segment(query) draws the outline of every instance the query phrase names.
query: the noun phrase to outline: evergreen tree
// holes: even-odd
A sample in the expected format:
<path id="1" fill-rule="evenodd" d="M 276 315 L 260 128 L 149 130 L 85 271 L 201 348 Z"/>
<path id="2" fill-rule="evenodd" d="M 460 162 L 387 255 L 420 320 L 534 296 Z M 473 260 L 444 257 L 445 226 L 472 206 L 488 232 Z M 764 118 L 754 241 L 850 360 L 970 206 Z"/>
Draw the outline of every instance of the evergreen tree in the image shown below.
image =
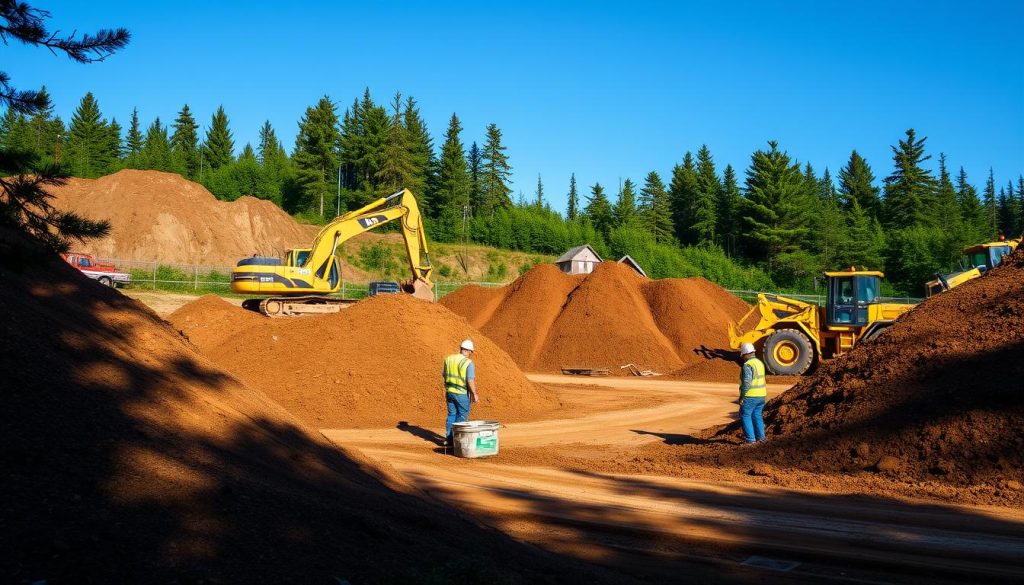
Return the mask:
<path id="1" fill-rule="evenodd" d="M 961 166 L 958 178 L 956 194 L 962 220 L 965 230 L 966 241 L 975 242 L 992 237 L 987 231 L 984 211 L 975 187 L 969 183 L 965 170 Z"/>
<path id="2" fill-rule="evenodd" d="M 234 143 L 229 127 L 229 122 L 223 107 L 219 106 L 212 118 L 210 127 L 207 133 L 206 138 L 201 148 L 201 155 L 204 160 L 204 164 L 212 170 L 216 170 L 223 166 L 231 164 L 234 160 Z"/>
<path id="3" fill-rule="evenodd" d="M 740 207 L 742 203 L 742 197 L 732 165 L 727 165 L 723 172 L 723 179 L 718 206 L 718 232 L 721 236 L 723 247 L 729 256 L 736 254 L 737 246 L 741 231 Z"/>
<path id="4" fill-rule="evenodd" d="M 569 193 L 568 194 L 567 214 L 566 216 L 569 221 L 573 221 L 577 218 L 579 213 L 578 206 L 578 195 L 575 174 L 572 173 L 570 181 Z"/>
<path id="5" fill-rule="evenodd" d="M 425 212 L 429 212 L 431 194 L 428 189 L 433 182 L 432 174 L 436 164 L 434 158 L 433 141 L 416 105 L 415 101 L 411 96 L 406 99 L 404 114 L 404 124 L 408 141 L 408 155 L 410 159 L 412 172 L 409 180 L 408 187 L 416 196 L 420 206 Z"/>
<path id="6" fill-rule="evenodd" d="M 943 152 L 939 154 L 939 178 L 936 191 L 934 215 L 938 224 L 951 231 L 961 233 L 962 225 L 961 214 L 956 191 L 952 182 L 950 174 L 946 165 L 946 156 Z"/>
<path id="7" fill-rule="evenodd" d="M 109 173 L 120 167 L 122 159 L 124 155 L 124 148 L 122 140 L 122 129 L 116 120 L 116 118 L 112 118 L 108 128 L 108 146 L 107 148 L 111 155 L 111 162 L 108 171 Z"/>
<path id="8" fill-rule="evenodd" d="M 617 201 L 613 209 L 613 225 L 617 227 L 630 225 L 637 221 L 637 211 L 635 187 L 631 180 L 628 177 L 624 182 Z"/>
<path id="9" fill-rule="evenodd" d="M 2 144 L 4 150 L 30 154 L 34 154 L 32 134 L 30 125 L 25 116 L 12 108 L 8 108 L 0 124 L 0 134 L 2 134 Z"/>
<path id="10" fill-rule="evenodd" d="M 483 204 L 481 212 L 485 214 L 491 214 L 496 209 L 506 209 L 511 207 L 510 189 L 508 185 L 512 170 L 505 152 L 506 147 L 502 145 L 502 135 L 495 123 L 488 125 L 486 130 L 487 134 L 481 157 L 482 166 L 481 185 Z"/>
<path id="11" fill-rule="evenodd" d="M 599 183 L 595 183 L 591 191 L 591 195 L 588 199 L 588 203 L 585 209 L 585 215 L 593 225 L 597 232 L 607 239 L 613 226 L 613 215 L 612 208 L 603 188 Z"/>
<path id="12" fill-rule="evenodd" d="M 482 151 L 474 140 L 469 150 L 468 159 L 468 165 L 470 192 L 469 190 L 470 204 L 475 209 L 480 209 L 483 204 L 481 181 L 482 161 Z"/>
<path id="13" fill-rule="evenodd" d="M 844 249 L 850 246 L 849 237 L 848 214 L 841 207 L 837 191 L 827 167 L 821 179 L 812 181 L 814 173 L 809 162 L 805 169 L 805 179 L 808 188 L 816 193 L 817 197 L 811 198 L 814 202 L 814 212 L 811 223 L 812 229 L 812 241 L 821 261 L 822 267 L 826 269 L 839 268 Z M 864 215 L 857 205 L 858 210 Z"/>
<path id="14" fill-rule="evenodd" d="M 769 141 L 769 151 L 759 150 L 752 155 L 751 165 L 746 172 L 746 197 L 743 201 L 743 211 L 748 241 L 748 252 L 751 257 L 766 260 L 771 271 L 780 255 L 798 251 L 800 242 L 805 240 L 809 232 L 809 203 L 805 181 L 798 164 L 792 163 L 787 153 L 778 150 L 777 142 Z"/>
<path id="15" fill-rule="evenodd" d="M 924 154 L 924 144 L 927 138 L 917 139 L 913 128 L 906 130 L 907 140 L 900 140 L 898 146 L 892 146 L 895 171 L 885 179 L 885 218 L 883 223 L 893 228 L 907 227 L 917 225 L 935 225 L 933 213 L 937 184 L 930 172 L 920 165 L 931 157 Z"/>
<path id="16" fill-rule="evenodd" d="M 52 162 L 55 158 L 56 146 L 64 132 L 63 122 L 59 118 L 54 116 L 54 105 L 44 85 L 37 94 L 41 106 L 38 111 L 27 120 L 28 128 L 33 142 L 32 151 L 45 162 Z"/>
<path id="17" fill-rule="evenodd" d="M 674 166 L 672 179 L 670 183 L 669 190 L 673 216 L 673 223 L 677 238 L 684 244 L 695 244 L 693 227 L 695 222 L 693 213 L 698 187 L 696 168 L 691 152 L 684 154 L 683 164 Z"/>
<path id="18" fill-rule="evenodd" d="M 983 236 L 987 239 L 995 237 L 998 232 L 998 208 L 996 196 L 994 174 L 991 167 L 990 172 L 988 177 L 983 195 L 983 205 L 985 236 Z"/>
<path id="19" fill-rule="evenodd" d="M 110 150 L 111 145 L 109 127 L 106 120 L 102 119 L 99 106 L 92 93 L 88 92 L 82 99 L 72 118 L 67 145 L 66 160 L 72 175 L 87 178 L 96 178 L 109 172 L 114 158 Z"/>
<path id="20" fill-rule="evenodd" d="M 705 144 L 698 150 L 696 166 L 696 189 L 692 203 L 691 217 L 693 222 L 691 226 L 691 240 L 696 243 L 709 245 L 717 243 L 718 235 L 717 230 L 717 215 L 722 186 L 717 175 L 713 159 L 709 149 Z"/>
<path id="21" fill-rule="evenodd" d="M 854 150 L 851 154 L 846 166 L 840 170 L 839 179 L 839 191 L 840 201 L 844 209 L 848 212 L 852 211 L 855 201 L 866 215 L 873 219 L 879 219 L 881 215 L 881 208 L 880 189 L 874 185 L 875 178 L 869 164 Z"/>
<path id="22" fill-rule="evenodd" d="M 535 204 L 538 209 L 543 209 L 545 205 L 544 200 L 544 195 L 542 179 L 540 174 L 538 174 L 537 188 L 535 195 L 536 197 Z"/>
<path id="23" fill-rule="evenodd" d="M 335 106 L 328 96 L 323 96 L 315 105 L 307 108 L 300 122 L 293 155 L 296 179 L 300 189 L 295 193 L 296 200 L 288 199 L 286 205 L 288 211 L 314 211 L 324 218 L 325 212 L 325 202 L 333 196 L 336 175 L 339 164 L 339 145 L 341 140 Z"/>
<path id="24" fill-rule="evenodd" d="M 172 166 L 170 144 L 167 134 L 167 128 L 161 125 L 160 119 L 156 118 L 147 131 L 145 136 L 144 145 L 139 155 L 139 168 L 164 171 L 169 171 Z"/>
<path id="25" fill-rule="evenodd" d="M 414 165 L 410 152 L 408 135 L 405 127 L 400 93 L 396 93 L 392 105 L 394 113 L 386 133 L 386 139 L 383 146 L 380 167 L 377 171 L 376 178 L 381 186 L 391 193 L 410 184 L 415 173 Z"/>
<path id="26" fill-rule="evenodd" d="M 438 184 L 433 211 L 438 219 L 438 229 L 441 233 L 434 236 L 454 240 L 459 233 L 458 225 L 466 206 L 470 206 L 470 181 L 464 149 L 460 136 L 463 128 L 457 116 L 454 112 L 450 119 L 441 152 Z"/>
<path id="27" fill-rule="evenodd" d="M 835 264 L 840 267 L 847 266 L 856 266 L 877 269 L 883 265 L 882 251 L 884 247 L 884 237 L 880 224 L 876 219 L 872 218 L 861 208 L 857 198 L 852 198 L 851 202 L 852 206 L 847 215 L 847 237 L 841 247 L 837 248 Z"/>
<path id="28" fill-rule="evenodd" d="M 361 121 L 360 148 L 359 157 L 356 163 L 359 180 L 357 187 L 361 193 L 360 199 L 356 203 L 361 205 L 367 203 L 379 196 L 384 194 L 380 180 L 385 157 L 388 140 L 388 134 L 391 127 L 391 120 L 384 107 L 375 104 L 367 87 L 360 105 Z"/>
<path id="29" fill-rule="evenodd" d="M 1019 211 L 1020 205 L 1015 194 L 1013 182 L 1009 181 L 1006 187 L 1000 189 L 1000 193 L 998 201 L 998 222 L 999 226 L 998 233 L 1005 236 L 1012 237 L 1016 234 L 1017 227 L 1019 224 Z"/>
<path id="30" fill-rule="evenodd" d="M 125 157 L 125 164 L 127 168 L 140 168 L 140 161 L 139 157 L 144 146 L 144 139 L 140 125 L 137 108 L 134 108 L 126 140 Z"/>
<path id="31" fill-rule="evenodd" d="M 357 98 L 350 108 L 344 113 L 341 125 L 340 138 L 339 142 L 340 146 L 339 158 L 340 162 L 343 188 L 349 192 L 357 190 L 361 183 L 359 167 L 359 162 L 362 158 L 363 138 L 362 106 Z"/>
<path id="32" fill-rule="evenodd" d="M 270 120 L 266 120 L 259 131 L 259 139 L 258 148 L 256 152 L 257 162 L 262 166 L 266 166 L 269 160 L 273 159 L 278 153 L 281 148 L 281 145 L 269 121 Z"/>
<path id="33" fill-rule="evenodd" d="M 1024 237 L 1024 175 L 1019 175 L 1017 184 L 1018 204 L 1018 212 L 1017 210 L 1018 223 L 1012 233 L 1013 237 Z"/>
<path id="34" fill-rule="evenodd" d="M 198 179 L 199 167 L 198 132 L 199 127 L 190 111 L 189 107 L 186 103 L 178 114 L 177 118 L 172 126 L 174 130 L 170 140 L 172 156 L 175 160 L 175 165 L 183 171 L 184 176 L 190 179 Z"/>
<path id="35" fill-rule="evenodd" d="M 256 153 L 256 159 L 261 171 L 261 178 L 254 195 L 259 198 L 273 201 L 279 205 L 283 204 L 282 194 L 286 183 L 290 177 L 289 171 L 290 163 L 288 156 L 268 120 L 260 129 L 258 149 Z M 341 202 L 336 202 L 339 208 Z"/>

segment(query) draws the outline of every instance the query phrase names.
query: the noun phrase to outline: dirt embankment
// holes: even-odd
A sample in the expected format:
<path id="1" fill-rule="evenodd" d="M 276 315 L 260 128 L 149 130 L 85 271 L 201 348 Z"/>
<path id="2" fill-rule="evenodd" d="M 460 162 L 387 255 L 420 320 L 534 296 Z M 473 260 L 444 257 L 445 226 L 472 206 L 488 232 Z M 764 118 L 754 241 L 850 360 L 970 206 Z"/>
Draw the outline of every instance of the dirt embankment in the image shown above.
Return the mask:
<path id="1" fill-rule="evenodd" d="M 686 378 L 713 381 L 735 381 L 738 369 L 727 343 L 727 322 L 741 318 L 748 308 L 744 302 L 710 282 L 700 278 L 648 280 L 620 263 L 602 263 L 589 275 L 565 275 L 555 265 L 539 265 L 501 290 L 467 286 L 441 299 L 441 303 L 460 314 L 506 350 L 525 371 L 556 371 L 565 366 L 609 368 L 613 374 L 626 375 L 620 366 L 628 364 Z"/>
<path id="2" fill-rule="evenodd" d="M 0 440 L 4 446 L 0 543 L 6 580 L 13 582 L 120 582 L 143 583 L 196 582 L 418 582 L 430 577 L 441 582 L 564 582 L 591 570 L 525 547 L 424 499 L 407 485 L 355 453 L 337 449 L 258 390 L 247 387 L 195 351 L 173 328 L 136 302 L 87 278 L 18 235 L 0 231 L 0 300 L 6 312 L 0 327 L 4 348 L 0 360 L 5 375 Z M 324 363 L 304 358 L 300 367 L 308 380 Z"/>
<path id="3" fill-rule="evenodd" d="M 528 381 L 510 357 L 499 347 L 445 307 L 403 295 L 381 295 L 360 302 L 336 314 L 289 319 L 270 319 L 231 305 L 215 296 L 204 297 L 174 312 L 168 319 L 210 358 L 254 388 L 260 389 L 308 424 L 321 428 L 394 426 L 400 421 L 436 428 L 443 424 L 445 409 L 440 371 L 444 356 L 456 352 L 463 338 L 473 338 L 477 348 L 474 358 L 480 402 L 473 407 L 472 418 L 521 422 L 560 404 L 548 391 Z"/>

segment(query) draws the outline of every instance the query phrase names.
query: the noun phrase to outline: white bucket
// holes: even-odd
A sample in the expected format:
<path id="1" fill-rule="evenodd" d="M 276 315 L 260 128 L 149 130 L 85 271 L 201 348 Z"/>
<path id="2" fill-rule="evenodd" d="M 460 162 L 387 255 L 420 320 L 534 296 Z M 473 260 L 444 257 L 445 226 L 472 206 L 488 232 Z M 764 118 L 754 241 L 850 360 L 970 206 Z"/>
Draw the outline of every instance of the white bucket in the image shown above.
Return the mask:
<path id="1" fill-rule="evenodd" d="M 501 425 L 498 421 L 469 421 L 453 423 L 453 432 L 454 454 L 459 457 L 468 458 L 477 458 L 497 455 L 499 447 L 498 431 Z"/>

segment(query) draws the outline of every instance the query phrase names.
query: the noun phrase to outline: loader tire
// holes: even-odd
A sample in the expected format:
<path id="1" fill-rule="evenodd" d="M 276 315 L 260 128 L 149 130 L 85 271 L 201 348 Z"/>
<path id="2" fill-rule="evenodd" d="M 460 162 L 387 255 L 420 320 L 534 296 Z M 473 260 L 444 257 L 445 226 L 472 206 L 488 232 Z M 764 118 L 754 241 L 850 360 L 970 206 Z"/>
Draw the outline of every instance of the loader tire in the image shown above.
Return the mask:
<path id="1" fill-rule="evenodd" d="M 805 334 L 795 329 L 781 329 L 770 335 L 763 345 L 764 362 L 769 372 L 778 375 L 802 375 L 813 365 L 814 351 L 811 342 Z"/>

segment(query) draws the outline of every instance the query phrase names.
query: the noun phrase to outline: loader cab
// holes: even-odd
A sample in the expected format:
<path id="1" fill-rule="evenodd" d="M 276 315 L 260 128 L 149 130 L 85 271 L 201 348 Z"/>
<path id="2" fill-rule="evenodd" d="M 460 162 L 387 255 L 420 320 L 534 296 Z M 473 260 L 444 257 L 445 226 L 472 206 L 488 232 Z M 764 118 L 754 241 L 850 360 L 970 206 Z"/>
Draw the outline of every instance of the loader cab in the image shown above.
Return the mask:
<path id="1" fill-rule="evenodd" d="M 970 247 L 964 250 L 967 262 L 970 267 L 976 268 L 982 272 L 999 265 L 1003 257 L 1013 252 L 1011 246 L 1008 242 L 997 242 L 995 243 L 983 244 Z"/>
<path id="2" fill-rule="evenodd" d="M 826 308 L 828 324 L 833 326 L 858 327 L 867 325 L 869 320 L 868 309 L 869 305 L 879 301 L 881 279 L 884 275 L 880 272 L 851 270 L 840 272 L 825 272 L 828 287 Z"/>

